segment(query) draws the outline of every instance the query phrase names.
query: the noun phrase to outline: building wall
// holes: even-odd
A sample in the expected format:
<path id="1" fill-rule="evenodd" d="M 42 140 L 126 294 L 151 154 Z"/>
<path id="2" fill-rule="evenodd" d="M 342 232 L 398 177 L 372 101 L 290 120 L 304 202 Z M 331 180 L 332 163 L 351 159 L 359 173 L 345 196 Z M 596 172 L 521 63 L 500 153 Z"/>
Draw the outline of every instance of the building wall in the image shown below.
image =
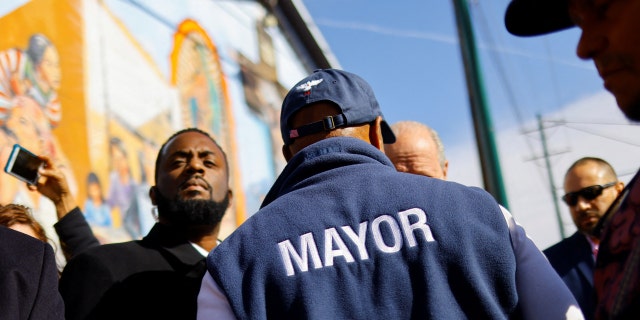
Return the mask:
<path id="1" fill-rule="evenodd" d="M 257 2 L 236 1 L 162 0 L 131 1 L 113 0 L 3 0 L 0 10 L 0 25 L 4 26 L 0 42 L 0 165 L 4 166 L 12 144 L 20 143 L 35 153 L 49 155 L 63 168 L 79 206 L 84 210 L 95 232 L 104 243 L 141 238 L 154 223 L 148 191 L 153 182 L 155 160 L 159 147 L 173 132 L 186 127 L 198 127 L 213 135 L 228 155 L 234 194 L 233 205 L 223 220 L 222 237 L 226 236 L 258 209 L 263 197 L 285 163 L 280 153 L 282 143 L 278 128 L 280 104 L 285 93 L 297 80 L 305 76 L 308 70 L 271 15 Z M 0 176 L 0 203 L 17 202 L 31 206 L 35 216 L 45 227 L 59 253 L 60 264 L 64 264 L 53 228 L 56 218 L 54 207 L 49 200 L 27 190 L 25 184 L 6 174 Z M 97 212 L 89 199 L 90 190 L 97 190 L 105 204 Z M 45 53 L 43 62 L 39 62 L 37 52 Z M 93 219 L 101 213 L 109 219 Z"/>

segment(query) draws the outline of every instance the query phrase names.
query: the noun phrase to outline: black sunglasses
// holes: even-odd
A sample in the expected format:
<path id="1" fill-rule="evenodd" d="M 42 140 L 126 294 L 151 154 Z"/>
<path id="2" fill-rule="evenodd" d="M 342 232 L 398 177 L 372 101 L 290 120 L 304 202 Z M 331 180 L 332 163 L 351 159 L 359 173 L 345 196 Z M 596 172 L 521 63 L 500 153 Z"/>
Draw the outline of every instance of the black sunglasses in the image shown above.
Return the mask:
<path id="1" fill-rule="evenodd" d="M 590 201 L 601 195 L 604 189 L 614 186 L 618 182 L 613 182 L 602 185 L 595 185 L 583 188 L 577 191 L 568 193 L 562 196 L 562 200 L 569 206 L 575 206 L 578 201 L 578 197 L 581 196 L 585 199 Z"/>

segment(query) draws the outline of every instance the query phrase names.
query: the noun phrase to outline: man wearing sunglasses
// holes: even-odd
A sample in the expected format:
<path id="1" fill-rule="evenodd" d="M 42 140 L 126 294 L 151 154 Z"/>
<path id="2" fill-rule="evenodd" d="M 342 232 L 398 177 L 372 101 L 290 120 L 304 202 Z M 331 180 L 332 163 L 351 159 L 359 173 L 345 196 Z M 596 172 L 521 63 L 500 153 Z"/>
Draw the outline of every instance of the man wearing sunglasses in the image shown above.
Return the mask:
<path id="1" fill-rule="evenodd" d="M 565 195 L 561 198 L 568 206 L 572 218 L 577 230 L 574 234 L 543 251 L 552 265 L 572 292 L 579 304 L 587 320 L 594 319 L 596 302 L 593 284 L 593 275 L 596 256 L 600 240 L 593 231 L 600 219 L 624 187 L 624 183 L 618 180 L 616 173 L 610 164 L 600 158 L 586 157 L 578 160 L 572 164 L 565 174 L 564 183 Z"/>

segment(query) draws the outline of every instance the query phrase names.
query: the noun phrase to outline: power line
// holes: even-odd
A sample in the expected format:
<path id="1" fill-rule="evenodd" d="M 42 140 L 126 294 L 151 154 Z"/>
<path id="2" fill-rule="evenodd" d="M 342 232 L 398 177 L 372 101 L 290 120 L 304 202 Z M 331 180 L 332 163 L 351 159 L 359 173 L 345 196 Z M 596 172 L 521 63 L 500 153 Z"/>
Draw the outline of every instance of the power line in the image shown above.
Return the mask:
<path id="1" fill-rule="evenodd" d="M 566 128 L 571 129 L 589 134 L 603 138 L 637 147 L 640 147 L 640 144 L 636 142 L 631 140 L 627 141 L 620 138 L 598 132 L 592 129 L 588 129 L 579 125 L 585 125 L 594 126 L 592 125 L 609 126 L 640 127 L 640 125 L 631 122 L 627 123 L 611 122 L 594 122 L 557 120 L 545 120 L 544 123 L 551 123 L 556 125 L 560 125 Z"/>
<path id="2" fill-rule="evenodd" d="M 497 70 L 497 73 L 502 84 L 509 103 L 509 106 L 512 110 L 520 127 L 524 127 L 524 119 L 520 110 L 519 105 L 516 100 L 512 87 L 507 79 L 505 68 L 500 58 L 496 52 L 492 50 L 488 50 L 489 57 L 490 57 Z M 481 6 L 478 5 L 477 8 L 479 24 L 482 28 L 483 34 L 486 38 L 487 43 L 491 45 L 495 45 L 495 41 L 492 35 L 491 29 L 489 28 L 487 20 Z"/>
<path id="3" fill-rule="evenodd" d="M 594 122 L 576 121 L 556 120 L 545 120 L 545 122 L 555 122 L 565 124 L 579 124 L 600 125 L 605 125 L 626 126 L 636 126 L 640 127 L 640 124 L 630 122 L 626 123 L 612 122 L 604 123 L 606 122 Z"/>
<path id="4" fill-rule="evenodd" d="M 582 128 L 577 127 L 575 126 L 565 125 L 567 128 L 586 133 L 596 136 L 615 141 L 633 146 L 640 147 L 640 144 L 630 141 L 624 141 L 619 138 L 612 137 L 607 135 L 590 130 Z"/>

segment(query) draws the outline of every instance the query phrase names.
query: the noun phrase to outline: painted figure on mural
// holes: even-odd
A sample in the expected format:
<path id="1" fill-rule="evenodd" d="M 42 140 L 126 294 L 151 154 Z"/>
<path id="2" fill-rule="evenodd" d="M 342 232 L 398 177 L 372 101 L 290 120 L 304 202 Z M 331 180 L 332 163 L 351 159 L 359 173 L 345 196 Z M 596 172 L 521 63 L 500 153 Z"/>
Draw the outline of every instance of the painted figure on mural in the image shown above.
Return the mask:
<path id="1" fill-rule="evenodd" d="M 35 154 L 42 155 L 48 155 L 57 160 L 61 169 L 70 181 L 73 178 L 70 168 L 61 157 L 61 153 L 57 152 L 55 139 L 51 133 L 50 127 L 42 108 L 31 98 L 24 96 L 20 96 L 13 99 L 14 103 L 11 108 L 4 110 L 6 117 L 0 124 L 0 145 L 1 161 L 0 166 L 4 167 L 13 144 L 18 143 Z M 58 220 L 54 204 L 47 198 L 38 193 L 29 191 L 24 183 L 7 174 L 2 174 L 0 178 L 0 203 L 16 203 L 25 205 L 31 208 L 34 216 L 43 226 L 48 234 L 56 234 L 53 226 Z M 57 237 L 52 237 L 52 242 L 60 265 L 64 265 L 64 257 Z"/>
<path id="2" fill-rule="evenodd" d="M 0 106 L 5 107 L 10 107 L 12 98 L 18 96 L 27 96 L 33 99 L 43 108 L 52 128 L 56 127 L 60 122 L 62 114 L 57 92 L 60 88 L 61 78 L 60 57 L 56 48 L 48 38 L 41 34 L 35 34 L 30 37 L 27 49 L 13 48 L 1 53 L 0 64 Z"/>
<path id="3" fill-rule="evenodd" d="M 34 34 L 29 39 L 27 49 L 13 48 L 0 52 L 0 121 L 4 124 L 11 115 L 11 111 L 17 103 L 16 99 L 24 98 L 33 100 L 42 110 L 46 120 L 47 125 L 39 128 L 46 143 L 45 150 L 53 159 L 64 158 L 57 142 L 51 134 L 51 130 L 58 126 L 61 120 L 62 112 L 57 92 L 60 88 L 61 78 L 60 56 L 54 44 L 45 36 L 41 34 Z"/>
<path id="4" fill-rule="evenodd" d="M 107 201 L 112 210 L 113 224 L 114 227 L 123 227 L 132 239 L 137 239 L 141 236 L 140 227 L 140 223 L 137 210 L 128 210 L 135 199 L 136 183 L 131 170 L 127 149 L 123 141 L 117 137 L 111 137 L 109 149 L 111 162 L 111 170 L 109 174 L 109 191 L 107 197 Z"/>
<path id="5" fill-rule="evenodd" d="M 228 104 L 227 89 L 217 49 L 203 28 L 194 21 L 185 19 L 180 25 L 176 37 L 172 57 L 173 69 L 172 82 L 180 92 L 182 122 L 185 127 L 196 127 L 212 133 L 225 149 L 229 148 L 228 125 L 229 116 L 226 109 Z"/>
<path id="6" fill-rule="evenodd" d="M 29 38 L 26 48 L 11 48 L 0 52 L 0 166 L 4 166 L 13 145 L 17 142 L 36 154 L 48 156 L 65 175 L 72 193 L 77 194 L 77 184 L 70 164 L 58 140 L 53 131 L 60 123 L 62 112 L 58 94 L 61 84 L 62 74 L 59 54 L 55 46 L 45 35 L 36 33 Z M 34 216 L 45 228 L 47 233 L 54 234 L 53 225 L 57 220 L 55 209 L 50 200 L 36 193 L 29 192 L 24 184 L 7 175 L 0 177 L 0 202 L 5 203 L 20 203 L 32 208 Z M 53 239 L 54 245 L 59 246 L 57 239 Z M 60 262 L 63 258 L 58 254 Z"/>
<path id="7" fill-rule="evenodd" d="M 125 217 L 124 224 L 132 238 L 139 238 L 148 233 L 156 221 L 155 217 L 152 211 L 153 206 L 149 197 L 148 193 L 151 186 L 150 182 L 148 181 L 149 177 L 153 177 L 153 171 L 155 167 L 155 163 L 153 163 L 153 156 L 149 157 L 149 150 L 155 154 L 157 152 L 155 147 L 145 142 L 145 146 L 137 152 L 137 161 L 140 171 L 140 177 L 139 182 L 134 185 L 132 190 L 130 204 L 124 216 Z M 149 165 L 149 159 L 151 159 L 151 165 Z"/>
<path id="8" fill-rule="evenodd" d="M 90 172 L 87 177 L 87 198 L 84 203 L 83 212 L 88 223 L 93 227 L 112 227 L 112 219 L 109 206 L 107 204 L 103 194 L 103 188 L 100 179 L 94 172 Z"/>
<path id="9" fill-rule="evenodd" d="M 143 235 L 148 233 L 156 222 L 156 213 L 152 211 L 154 207 L 148 195 L 148 191 L 151 186 L 155 184 L 154 178 L 155 164 L 155 160 L 159 147 L 154 143 L 149 140 L 145 140 L 142 149 L 138 151 L 138 162 L 140 166 L 140 181 L 138 185 L 138 190 L 136 194 L 136 206 L 140 220 L 141 232 Z"/>
<path id="10" fill-rule="evenodd" d="M 34 34 L 29 39 L 27 49 L 12 48 L 0 53 L 0 125 L 2 129 L 2 143 L 3 149 L 10 148 L 15 143 L 19 143 L 38 154 L 48 155 L 64 171 L 73 193 L 77 193 L 77 185 L 67 159 L 57 139 L 51 131 L 60 123 L 62 112 L 57 92 L 60 88 L 61 78 L 60 57 L 54 44 L 45 36 L 41 34 Z M 9 196 L 3 188 L 4 197 Z M 2 152 L 7 153 L 8 149 Z"/>

